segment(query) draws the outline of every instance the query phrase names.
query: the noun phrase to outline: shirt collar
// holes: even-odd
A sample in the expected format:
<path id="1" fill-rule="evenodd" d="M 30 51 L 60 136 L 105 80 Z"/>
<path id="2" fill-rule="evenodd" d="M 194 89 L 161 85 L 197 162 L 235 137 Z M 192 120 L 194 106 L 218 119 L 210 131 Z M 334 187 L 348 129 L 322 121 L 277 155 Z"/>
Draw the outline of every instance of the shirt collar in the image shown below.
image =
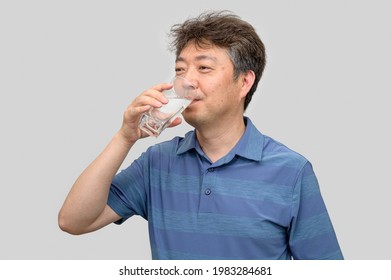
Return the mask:
<path id="1" fill-rule="evenodd" d="M 262 157 L 263 148 L 264 142 L 264 137 L 256 128 L 248 117 L 243 117 L 246 124 L 246 128 L 244 134 L 234 148 L 230 152 L 230 154 L 234 154 L 241 157 L 256 161 L 261 161 Z M 176 155 L 185 153 L 193 149 L 196 149 L 198 145 L 195 130 L 194 130 L 187 133 L 183 139 L 178 144 Z"/>

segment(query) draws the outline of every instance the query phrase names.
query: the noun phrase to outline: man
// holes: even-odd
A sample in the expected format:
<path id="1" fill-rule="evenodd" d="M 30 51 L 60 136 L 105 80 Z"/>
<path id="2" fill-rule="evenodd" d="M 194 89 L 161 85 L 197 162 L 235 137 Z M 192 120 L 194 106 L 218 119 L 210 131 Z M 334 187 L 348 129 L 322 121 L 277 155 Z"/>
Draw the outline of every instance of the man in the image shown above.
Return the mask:
<path id="1" fill-rule="evenodd" d="M 94 231 L 113 222 L 120 224 L 133 215 L 139 215 L 148 220 L 152 257 L 156 259 L 337 259 L 343 258 L 311 165 L 305 158 L 259 132 L 248 118 L 243 116 L 260 79 L 266 62 L 264 45 L 251 25 L 236 16 L 226 12 L 209 12 L 171 28 L 172 44 L 176 51 L 176 74 L 190 79 L 196 86 L 199 97 L 183 112 L 183 117 L 195 130 L 166 142 L 152 146 L 127 168 L 116 175 L 118 169 L 136 141 L 148 136 L 138 128 L 139 116 L 153 107 L 159 107 L 168 102 L 162 92 L 173 86 L 168 84 L 158 84 L 139 95 L 130 105 L 124 114 L 122 126 L 102 153 L 86 169 L 75 182 L 59 214 L 59 225 L 63 230 L 73 234 L 80 234 Z M 182 120 L 176 119 L 171 126 L 177 126 Z"/>

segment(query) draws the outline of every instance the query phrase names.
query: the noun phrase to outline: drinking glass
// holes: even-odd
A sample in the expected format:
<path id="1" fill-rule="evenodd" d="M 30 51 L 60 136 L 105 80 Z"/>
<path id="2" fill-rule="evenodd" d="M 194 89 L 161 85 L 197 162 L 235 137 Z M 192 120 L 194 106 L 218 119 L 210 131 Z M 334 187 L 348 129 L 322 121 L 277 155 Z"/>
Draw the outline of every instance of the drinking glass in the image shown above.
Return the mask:
<path id="1" fill-rule="evenodd" d="M 147 133 L 151 136 L 158 137 L 164 129 L 168 127 L 175 118 L 179 116 L 186 108 L 196 97 L 197 91 L 195 87 L 192 82 L 185 78 L 181 76 L 177 76 L 172 80 L 173 87 L 169 90 L 163 92 L 168 100 L 168 103 L 164 104 L 159 108 L 152 108 L 148 111 L 142 115 L 139 124 L 139 128 Z"/>

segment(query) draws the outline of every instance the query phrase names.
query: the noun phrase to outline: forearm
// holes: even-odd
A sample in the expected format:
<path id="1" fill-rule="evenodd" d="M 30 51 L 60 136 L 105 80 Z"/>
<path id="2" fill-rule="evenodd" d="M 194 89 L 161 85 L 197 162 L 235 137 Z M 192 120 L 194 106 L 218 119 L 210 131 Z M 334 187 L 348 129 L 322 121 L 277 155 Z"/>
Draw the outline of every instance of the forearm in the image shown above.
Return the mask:
<path id="1" fill-rule="evenodd" d="M 82 232 L 97 220 L 103 211 L 106 205 L 111 182 L 134 143 L 130 143 L 123 140 L 120 133 L 117 133 L 103 151 L 83 172 L 75 182 L 65 201 L 63 206 L 60 211 L 59 216 L 59 224 L 62 229 L 69 232 Z"/>
<path id="2" fill-rule="evenodd" d="M 133 100 L 133 101 L 124 112 L 122 126 L 121 128 L 101 154 L 88 166 L 75 182 L 65 201 L 58 218 L 59 226 L 65 231 L 76 234 L 88 232 L 100 228 L 120 217 L 110 208 L 106 206 L 111 183 L 113 178 L 117 172 L 134 143 L 140 139 L 148 136 L 146 132 L 141 131 L 138 127 L 140 116 L 152 107 L 159 107 L 168 102 L 162 91 L 171 88 L 172 85 L 163 83 L 155 86 L 145 91 Z M 176 125 L 180 123 L 174 121 L 172 126 Z"/>

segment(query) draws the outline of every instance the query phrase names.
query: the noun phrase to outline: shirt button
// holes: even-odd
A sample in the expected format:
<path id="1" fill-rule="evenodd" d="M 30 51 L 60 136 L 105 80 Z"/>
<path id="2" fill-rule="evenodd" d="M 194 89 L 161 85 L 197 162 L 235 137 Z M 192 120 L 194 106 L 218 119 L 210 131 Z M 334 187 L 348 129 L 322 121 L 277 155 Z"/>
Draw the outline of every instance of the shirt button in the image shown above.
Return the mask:
<path id="1" fill-rule="evenodd" d="M 204 195 L 210 195 L 211 194 L 211 190 L 208 188 L 207 188 L 204 193 L 206 194 Z"/>
<path id="2" fill-rule="evenodd" d="M 208 172 L 214 172 L 214 168 L 210 168 L 209 167 Z"/>

